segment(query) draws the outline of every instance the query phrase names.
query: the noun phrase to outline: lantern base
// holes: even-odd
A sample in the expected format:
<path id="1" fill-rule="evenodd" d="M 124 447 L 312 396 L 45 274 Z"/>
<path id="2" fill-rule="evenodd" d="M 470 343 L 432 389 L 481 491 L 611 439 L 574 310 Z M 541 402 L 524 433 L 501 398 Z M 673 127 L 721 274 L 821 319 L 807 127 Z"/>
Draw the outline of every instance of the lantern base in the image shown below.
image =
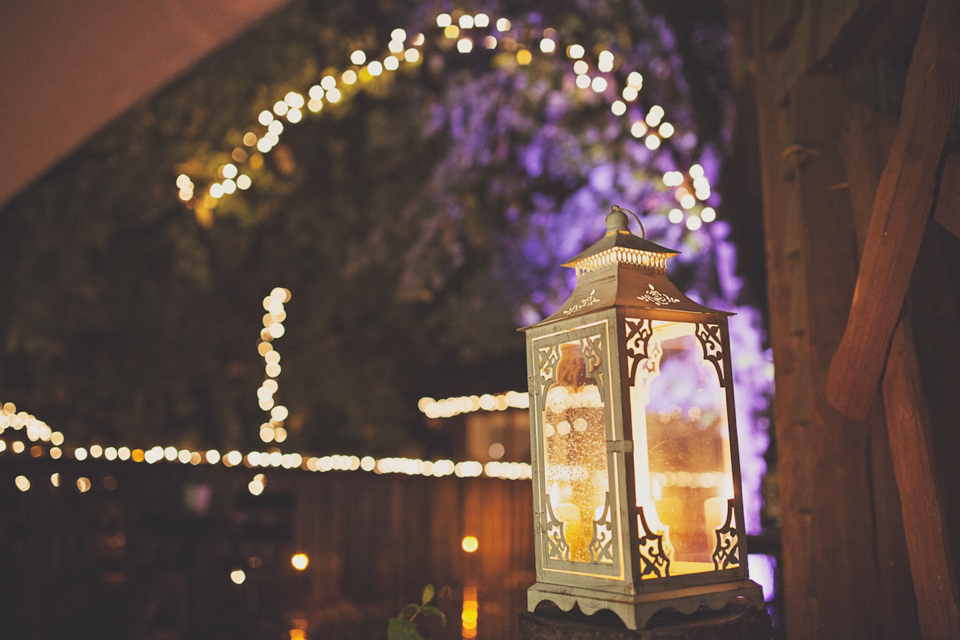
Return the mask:
<path id="1" fill-rule="evenodd" d="M 635 595 L 594 590 L 578 587 L 538 583 L 527 590 L 528 611 L 533 612 L 537 605 L 545 601 L 554 602 L 562 611 L 570 611 L 576 604 L 584 614 L 591 615 L 602 609 L 610 610 L 618 616 L 630 630 L 642 629 L 656 612 L 666 609 L 674 609 L 685 614 L 694 613 L 704 604 L 712 610 L 720 610 L 736 597 L 743 597 L 759 609 L 765 606 L 761 587 L 750 579 L 740 581 L 688 587 Z"/>

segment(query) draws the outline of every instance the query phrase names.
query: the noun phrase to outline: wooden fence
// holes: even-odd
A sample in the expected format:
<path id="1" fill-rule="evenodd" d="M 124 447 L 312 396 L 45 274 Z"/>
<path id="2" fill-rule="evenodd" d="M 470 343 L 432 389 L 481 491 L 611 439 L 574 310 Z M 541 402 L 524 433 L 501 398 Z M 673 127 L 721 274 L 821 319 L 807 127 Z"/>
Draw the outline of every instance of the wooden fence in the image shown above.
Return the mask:
<path id="1" fill-rule="evenodd" d="M 314 473 L 299 470 L 231 468 L 158 463 L 150 466 L 120 462 L 31 459 L 6 453 L 0 462 L 0 637 L 31 639 L 288 638 L 291 627 L 306 623 L 308 638 L 386 638 L 386 619 L 407 602 L 417 600 L 425 584 L 434 584 L 450 622 L 445 630 L 426 621 L 439 638 L 460 638 L 460 602 L 464 586 L 477 586 L 480 604 L 478 638 L 515 638 L 518 615 L 525 603 L 524 591 L 534 580 L 531 483 L 484 478 L 430 477 L 338 471 Z M 247 485 L 259 472 L 266 475 L 266 488 L 260 496 L 251 494 Z M 289 561 L 295 552 L 306 553 L 310 564 L 301 573 Z M 460 547 L 464 535 L 478 538 L 478 551 L 469 554 Z M 16 489 L 18 475 L 30 480 L 28 491 Z"/>

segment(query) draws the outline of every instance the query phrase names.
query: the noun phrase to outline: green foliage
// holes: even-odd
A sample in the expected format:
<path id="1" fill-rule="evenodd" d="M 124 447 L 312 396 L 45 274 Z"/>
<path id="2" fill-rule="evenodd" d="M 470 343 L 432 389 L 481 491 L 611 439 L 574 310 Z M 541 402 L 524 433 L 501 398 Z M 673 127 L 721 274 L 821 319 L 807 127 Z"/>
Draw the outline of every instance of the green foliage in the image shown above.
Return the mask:
<path id="1" fill-rule="evenodd" d="M 139 446 L 174 444 L 253 449 L 263 417 L 254 394 L 264 375 L 256 348 L 264 296 L 276 285 L 291 290 L 285 334 L 275 345 L 283 359 L 277 400 L 289 408 L 290 448 L 319 452 L 447 455 L 444 442 L 426 430 L 416 409 L 417 398 L 524 387 L 523 342 L 515 327 L 563 298 L 567 277 L 556 265 L 577 252 L 580 239 L 595 236 L 611 198 L 656 204 L 650 163 L 636 162 L 637 142 L 611 126 L 609 108 L 591 92 L 570 94 L 562 56 L 539 56 L 523 69 L 508 55 L 460 57 L 428 42 L 424 64 L 370 82 L 347 99 L 296 125 L 252 172 L 254 188 L 222 199 L 209 220 L 179 202 L 174 182 L 180 171 L 195 177 L 215 175 L 261 112 L 292 89 L 304 90 L 330 68 L 345 69 L 352 48 L 382 48 L 394 26 L 420 29 L 433 23 L 433 5 L 407 0 L 352 3 L 295 1 L 112 124 L 3 209 L 0 219 L 0 395 L 64 431 L 78 444 L 89 438 Z M 658 72 L 647 74 L 653 97 L 693 128 L 676 58 L 660 36 L 663 30 L 638 1 L 552 4 L 543 20 L 591 50 L 611 42 L 632 66 L 656 61 Z M 692 157 L 704 145 L 699 141 L 682 153 Z"/>
<path id="2" fill-rule="evenodd" d="M 440 609 L 428 604 L 433 600 L 435 593 L 434 585 L 428 584 L 424 589 L 420 604 L 410 603 L 403 608 L 396 618 L 388 619 L 388 640 L 423 640 L 414 621 L 421 613 L 425 616 L 438 616 L 445 627 L 446 623 L 445 615 Z"/>

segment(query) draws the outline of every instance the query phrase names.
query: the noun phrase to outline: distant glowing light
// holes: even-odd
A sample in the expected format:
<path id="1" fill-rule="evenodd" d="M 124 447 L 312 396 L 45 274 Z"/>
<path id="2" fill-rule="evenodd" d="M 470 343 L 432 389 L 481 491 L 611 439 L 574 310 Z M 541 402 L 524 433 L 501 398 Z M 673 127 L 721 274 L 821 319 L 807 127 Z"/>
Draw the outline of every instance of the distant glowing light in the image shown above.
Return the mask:
<path id="1" fill-rule="evenodd" d="M 76 460 L 81 461 L 85 460 L 88 454 L 85 448 L 81 447 L 77 447 L 74 452 L 74 456 Z"/>
<path id="2" fill-rule="evenodd" d="M 342 81 L 346 84 L 351 85 L 357 82 L 357 73 L 353 69 L 349 69 L 344 71 L 341 77 Z"/>
<path id="3" fill-rule="evenodd" d="M 258 117 L 258 120 L 261 125 L 266 126 L 270 124 L 275 118 L 272 112 L 268 110 L 262 110 Z"/>
<path id="4" fill-rule="evenodd" d="M 410 63 L 414 63 L 418 61 L 420 57 L 419 51 L 415 49 L 407 49 L 404 53 L 404 59 Z"/>
<path id="5" fill-rule="evenodd" d="M 338 88 L 333 88 L 326 91 L 326 100 L 331 103 L 336 103 L 340 101 L 342 97 L 341 93 Z"/>
<path id="6" fill-rule="evenodd" d="M 305 570 L 309 564 L 309 559 L 306 554 L 301 552 L 293 555 L 291 559 L 291 564 L 296 570 L 301 571 Z"/>
<path id="7" fill-rule="evenodd" d="M 669 171 L 664 174 L 663 179 L 664 185 L 672 187 L 681 185 L 684 179 L 682 173 L 678 171 Z"/>
<path id="8" fill-rule="evenodd" d="M 31 485 L 29 479 L 22 475 L 16 476 L 15 483 L 16 487 L 22 492 L 25 492 L 29 490 Z"/>
<path id="9" fill-rule="evenodd" d="M 539 47 L 541 51 L 548 54 L 553 53 L 556 49 L 556 43 L 553 39 L 545 38 L 540 41 Z"/>
<path id="10" fill-rule="evenodd" d="M 458 20 L 458 24 L 461 29 L 472 29 L 474 26 L 474 17 L 468 14 L 462 14 Z"/>
<path id="11" fill-rule="evenodd" d="M 243 174 L 237 177 L 236 183 L 237 187 L 242 190 L 248 190 L 252 185 L 252 179 L 247 174 Z"/>
<path id="12" fill-rule="evenodd" d="M 400 28 L 395 28 L 391 33 L 391 41 L 398 41 L 402 42 L 406 40 L 406 33 L 404 29 Z"/>
<path id="13" fill-rule="evenodd" d="M 711 207 L 704 207 L 700 213 L 700 217 L 704 223 L 708 223 L 713 222 L 716 218 L 716 211 Z"/>
<path id="14" fill-rule="evenodd" d="M 694 231 L 698 230 L 702 225 L 702 221 L 697 215 L 692 215 L 687 218 L 686 225 L 689 230 Z"/>
<path id="15" fill-rule="evenodd" d="M 230 574 L 230 578 L 233 583 L 237 585 L 240 585 L 244 583 L 246 579 L 246 573 L 241 569 L 234 569 Z"/>
<path id="16" fill-rule="evenodd" d="M 350 60 L 353 64 L 358 66 L 363 65 L 366 61 L 366 54 L 361 50 L 354 50 L 350 56 Z"/>
<path id="17" fill-rule="evenodd" d="M 526 49 L 522 49 L 517 52 L 516 56 L 516 60 L 518 64 L 522 66 L 529 65 L 532 61 L 532 55 L 530 51 Z"/>
<path id="18" fill-rule="evenodd" d="M 273 112 L 278 116 L 284 116 L 290 108 L 288 104 L 285 101 L 281 100 L 275 103 L 273 107 Z"/>
<path id="19" fill-rule="evenodd" d="M 374 60 L 366 67 L 371 76 L 375 77 L 380 76 L 383 72 L 383 65 L 378 61 Z"/>
<path id="20" fill-rule="evenodd" d="M 692 194 L 686 193 L 688 194 L 682 196 L 680 200 L 680 205 L 685 209 L 690 209 L 696 205 L 696 198 Z"/>
<path id="21" fill-rule="evenodd" d="M 384 66 L 386 70 L 394 71 L 399 68 L 399 59 L 394 56 L 388 56 L 384 61 Z M 400 53 L 398 51 L 393 53 Z"/>
<path id="22" fill-rule="evenodd" d="M 452 19 L 449 13 L 440 13 L 436 19 L 436 23 L 438 27 L 442 28 L 446 28 L 452 24 Z"/>
<path id="23" fill-rule="evenodd" d="M 647 148 L 651 150 L 655 150 L 661 146 L 661 140 L 655 135 L 651 134 L 645 138 L 644 142 Z"/>
<path id="24" fill-rule="evenodd" d="M 625 114 L 627 110 L 626 104 L 622 100 L 617 100 L 612 103 L 611 108 L 612 113 L 617 116 L 621 116 Z"/>
<path id="25" fill-rule="evenodd" d="M 590 87 L 590 80 L 589 76 L 584 74 L 585 75 L 578 75 L 575 82 L 576 86 L 581 89 L 586 89 Z"/>
<path id="26" fill-rule="evenodd" d="M 501 32 L 506 32 L 510 30 L 512 26 L 510 21 L 506 18 L 499 18 L 496 23 L 496 29 Z"/>
<path id="27" fill-rule="evenodd" d="M 320 84 L 321 88 L 328 91 L 332 89 L 336 88 L 336 78 L 330 75 L 322 77 Z"/>
<path id="28" fill-rule="evenodd" d="M 89 491 L 91 489 L 92 485 L 91 481 L 85 477 L 79 477 L 76 483 L 78 490 L 82 493 Z"/>
<path id="29" fill-rule="evenodd" d="M 457 48 L 460 53 L 468 53 L 472 51 L 473 45 L 473 41 L 469 38 L 463 38 L 457 41 Z"/>
<path id="30" fill-rule="evenodd" d="M 455 25 L 448 25 L 444 30 L 444 34 L 446 38 L 451 39 L 455 39 L 459 37 L 460 33 L 460 28 Z"/>
<path id="31" fill-rule="evenodd" d="M 572 44 L 567 49 L 567 54 L 570 59 L 578 60 L 582 58 L 585 53 L 584 49 L 581 45 L 577 44 Z"/>
<path id="32" fill-rule="evenodd" d="M 479 546 L 478 539 L 474 536 L 465 536 L 462 540 L 461 546 L 464 551 L 468 553 L 473 553 L 477 551 Z"/>
<path id="33" fill-rule="evenodd" d="M 579 61 L 575 62 L 573 68 L 575 73 L 579 75 L 583 75 L 587 74 L 589 70 L 589 66 L 587 62 L 582 60 L 577 60 Z"/>
<path id="34" fill-rule="evenodd" d="M 645 119 L 646 123 L 651 127 L 657 126 L 661 121 L 664 115 L 664 109 L 658 105 L 654 105 L 649 111 Z"/>
<path id="35" fill-rule="evenodd" d="M 622 91 L 622 96 L 625 101 L 630 102 L 636 100 L 638 96 L 638 92 L 635 88 L 630 86 L 626 86 Z"/>
<path id="36" fill-rule="evenodd" d="M 484 28 L 488 27 L 490 23 L 490 19 L 488 15 L 484 13 L 479 13 L 474 16 L 474 23 L 475 27 L 480 28 Z"/>
<path id="37" fill-rule="evenodd" d="M 298 108 L 291 108 L 287 113 L 287 119 L 289 122 L 294 124 L 300 122 L 302 119 L 303 115 L 302 111 Z"/>
<path id="38" fill-rule="evenodd" d="M 639 138 L 644 136 L 647 132 L 647 128 L 644 122 L 638 120 L 631 125 L 631 133 L 635 138 Z"/>
<path id="39" fill-rule="evenodd" d="M 695 164 L 690 167 L 688 173 L 692 179 L 696 179 L 704 176 L 705 175 L 703 167 L 699 164 Z"/>
<path id="40" fill-rule="evenodd" d="M 597 93 L 601 93 L 606 90 L 608 84 L 606 79 L 602 76 L 598 76 L 592 79 L 591 86 L 592 90 Z"/>
<path id="41" fill-rule="evenodd" d="M 614 62 L 614 55 L 609 51 L 604 50 L 598 55 L 598 69 L 602 72 L 607 73 L 613 70 Z"/>

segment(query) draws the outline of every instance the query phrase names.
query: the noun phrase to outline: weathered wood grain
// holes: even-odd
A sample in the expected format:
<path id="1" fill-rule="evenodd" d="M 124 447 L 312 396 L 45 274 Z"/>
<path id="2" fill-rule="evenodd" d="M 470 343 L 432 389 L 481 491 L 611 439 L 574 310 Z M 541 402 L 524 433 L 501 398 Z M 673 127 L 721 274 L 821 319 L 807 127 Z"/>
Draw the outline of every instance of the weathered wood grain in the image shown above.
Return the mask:
<path id="1" fill-rule="evenodd" d="M 902 506 L 914 585 L 917 595 L 921 630 L 925 640 L 960 638 L 960 612 L 958 608 L 958 592 L 935 479 L 927 414 L 919 367 L 911 333 L 905 326 L 907 319 L 898 322 L 892 341 L 889 360 L 882 384 L 883 397 Z"/>
<path id="2" fill-rule="evenodd" d="M 918 620 L 924 638 L 955 638 L 960 624 L 957 615 L 957 593 L 943 521 L 943 504 L 935 481 L 936 467 L 930 448 L 930 427 L 927 404 L 923 393 L 916 351 L 904 326 L 910 322 L 906 313 L 895 331 L 883 378 L 882 387 L 886 427 L 900 501 L 901 521 L 909 557 L 909 568 L 916 595 Z M 846 165 L 858 236 L 862 249 L 868 232 L 870 203 L 881 179 L 877 161 L 885 155 L 881 141 L 890 124 L 885 117 L 862 105 L 849 105 L 845 112 L 847 127 L 841 146 Z M 895 629 L 902 621 L 894 618 L 885 625 L 897 637 L 902 637 L 906 631 Z M 896 580 L 899 569 L 883 567 L 888 579 Z M 891 562 L 899 562 L 899 555 L 890 549 Z"/>
<path id="3" fill-rule="evenodd" d="M 956 236 L 960 238 L 960 153 L 952 153 L 945 161 L 934 214 L 934 220 Z"/>
<path id="4" fill-rule="evenodd" d="M 924 228 L 932 206 L 938 166 L 946 134 L 953 120 L 960 95 L 960 27 L 960 4 L 949 0 L 931 0 L 927 6 L 908 74 L 900 125 L 876 195 L 855 294 L 843 339 L 832 360 L 827 380 L 827 397 L 831 405 L 847 417 L 860 420 L 866 417 L 878 387 Z"/>

